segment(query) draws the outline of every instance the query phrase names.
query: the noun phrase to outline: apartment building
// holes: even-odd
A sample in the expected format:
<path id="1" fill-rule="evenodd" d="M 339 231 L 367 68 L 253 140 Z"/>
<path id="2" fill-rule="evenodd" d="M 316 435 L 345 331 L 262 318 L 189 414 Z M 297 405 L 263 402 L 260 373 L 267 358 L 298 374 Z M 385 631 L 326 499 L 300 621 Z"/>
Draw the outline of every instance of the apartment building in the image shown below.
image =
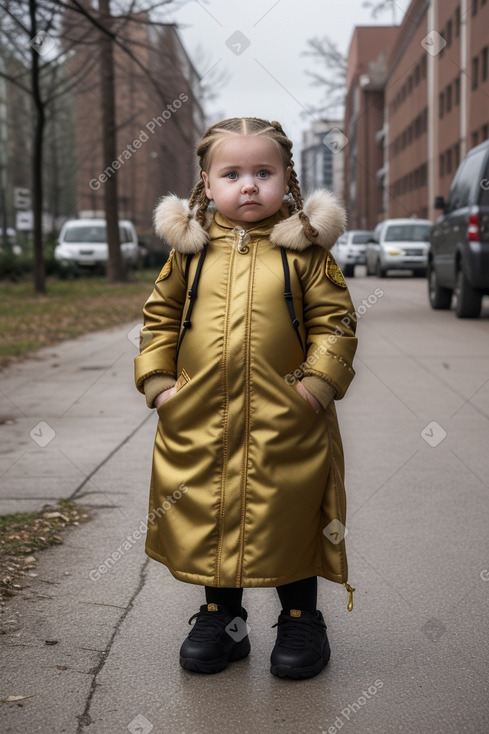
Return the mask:
<path id="1" fill-rule="evenodd" d="M 366 160 L 362 150 L 357 151 L 356 162 L 348 161 L 346 166 L 356 174 L 349 183 L 350 189 L 360 186 L 360 171 L 373 182 L 375 173 L 377 196 L 374 202 L 363 194 L 346 200 L 353 205 L 357 220 L 371 226 L 386 217 L 414 216 L 436 218 L 437 213 L 433 208 L 435 194 L 447 196 L 453 176 L 460 161 L 471 148 L 489 137 L 489 36 L 489 0 L 413 0 L 400 27 L 393 28 L 395 35 L 387 57 L 386 76 L 379 92 L 383 99 L 384 121 L 373 132 L 370 119 L 360 110 L 356 117 L 357 135 L 365 137 L 367 147 L 376 146 L 383 160 L 375 171 L 375 161 Z M 361 79 L 351 76 L 348 97 L 361 96 Z M 374 46 L 370 51 L 371 61 L 376 57 L 377 50 Z M 356 52 L 352 47 L 349 57 L 353 65 Z M 359 36 L 364 35 L 366 29 L 358 28 Z M 352 156 L 355 150 L 345 150 L 348 156 Z"/>
<path id="2" fill-rule="evenodd" d="M 376 27 L 355 27 L 349 51 L 347 73 L 347 91 L 345 107 L 345 122 L 344 129 L 348 142 L 344 149 L 345 161 L 345 175 L 344 195 L 348 216 L 348 226 L 352 229 L 370 229 L 377 220 L 379 212 L 384 211 L 386 205 L 381 182 L 378 178 L 382 171 L 384 164 L 383 150 L 379 141 L 379 136 L 384 126 L 384 91 L 388 73 L 387 59 L 398 32 L 397 28 L 392 26 Z"/>

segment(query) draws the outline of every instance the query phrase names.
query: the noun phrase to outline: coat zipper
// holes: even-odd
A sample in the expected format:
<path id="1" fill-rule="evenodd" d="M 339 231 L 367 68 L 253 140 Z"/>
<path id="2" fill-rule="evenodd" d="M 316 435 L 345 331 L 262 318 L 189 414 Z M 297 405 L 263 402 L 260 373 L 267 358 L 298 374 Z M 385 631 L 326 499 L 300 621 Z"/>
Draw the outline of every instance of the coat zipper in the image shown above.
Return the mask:
<path id="1" fill-rule="evenodd" d="M 237 249 L 240 254 L 247 254 L 249 251 L 249 247 L 246 243 L 245 240 L 247 233 L 246 229 L 242 229 L 238 231 L 238 238 L 239 236 L 238 242 Z"/>
<path id="2" fill-rule="evenodd" d="M 347 607 L 348 611 L 352 611 L 353 609 L 353 593 L 355 590 L 355 588 L 351 586 L 348 582 L 344 582 L 343 585 L 347 591 L 348 593 L 348 602 Z"/>

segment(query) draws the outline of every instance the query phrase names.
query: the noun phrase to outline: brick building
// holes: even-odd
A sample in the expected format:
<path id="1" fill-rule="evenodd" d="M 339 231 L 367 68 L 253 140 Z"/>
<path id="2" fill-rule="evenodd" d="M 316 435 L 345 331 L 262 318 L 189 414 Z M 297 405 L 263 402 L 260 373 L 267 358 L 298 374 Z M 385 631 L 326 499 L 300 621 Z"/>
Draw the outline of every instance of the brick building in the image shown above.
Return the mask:
<path id="1" fill-rule="evenodd" d="M 386 75 L 378 90 L 384 112 L 384 121 L 372 130 L 372 118 L 361 110 L 356 117 L 357 136 L 366 140 L 364 149 L 347 146 L 347 168 L 355 173 L 345 193 L 355 215 L 355 222 L 371 226 L 386 217 L 401 217 L 414 215 L 435 219 L 438 213 L 432 209 L 435 195 L 447 195 L 457 166 L 468 150 L 489 137 L 489 81 L 488 56 L 489 0 L 413 0 L 400 26 L 391 29 L 395 34 L 388 53 Z M 350 75 L 347 98 L 362 97 L 361 79 Z M 367 179 L 377 183 L 377 197 L 366 195 L 361 187 L 361 171 Z M 377 145 L 377 164 L 374 155 L 368 160 L 364 151 Z M 353 67 L 357 53 L 352 42 L 348 63 Z M 372 46 L 370 65 L 377 57 L 377 48 Z M 355 33 L 365 37 L 367 29 L 359 28 Z M 349 193 L 356 187 L 359 192 L 355 199 Z M 367 57 L 362 60 L 368 65 L 368 44 L 364 45 Z"/>
<path id="2" fill-rule="evenodd" d="M 76 50 L 70 61 L 71 71 L 82 80 L 75 89 L 75 125 L 76 129 L 78 216 L 104 214 L 104 185 L 109 177 L 118 176 L 119 216 L 133 220 L 139 233 L 151 239 L 152 212 L 159 198 L 168 192 L 187 197 L 195 181 L 195 147 L 205 127 L 204 115 L 199 99 L 199 77 L 182 45 L 175 25 L 155 26 L 147 23 L 145 18 L 136 18 L 137 23 L 125 18 L 115 20 L 113 28 L 123 41 L 122 45 L 130 48 L 133 58 L 119 45 L 114 45 L 117 133 L 117 157 L 111 166 L 104 168 L 102 153 L 102 107 L 97 46 L 98 30 L 83 23 L 77 30 L 80 42 L 73 46 Z"/>
<path id="3" fill-rule="evenodd" d="M 387 77 L 387 58 L 398 32 L 397 27 L 387 26 L 383 27 L 370 26 L 355 28 L 349 50 L 347 74 L 347 91 L 345 107 L 345 133 L 349 141 L 344 149 L 345 161 L 345 199 L 348 215 L 348 226 L 352 229 L 369 229 L 377 219 L 378 214 L 384 207 L 382 188 L 379 184 L 378 177 L 383 168 L 383 151 L 378 142 L 378 134 L 384 127 L 384 89 Z"/>

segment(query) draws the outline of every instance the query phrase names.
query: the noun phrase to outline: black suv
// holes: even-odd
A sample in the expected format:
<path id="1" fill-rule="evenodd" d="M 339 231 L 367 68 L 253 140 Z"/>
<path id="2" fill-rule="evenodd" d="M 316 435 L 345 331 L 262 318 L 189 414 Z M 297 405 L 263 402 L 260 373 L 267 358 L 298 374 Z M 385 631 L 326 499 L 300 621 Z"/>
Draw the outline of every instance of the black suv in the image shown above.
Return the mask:
<path id="1" fill-rule="evenodd" d="M 434 225 L 431 236 L 428 263 L 429 299 L 433 309 L 447 309 L 451 308 L 452 294 L 455 294 L 455 311 L 458 318 L 472 318 L 480 316 L 482 296 L 489 293 L 489 139 L 470 151 L 459 166 L 451 185 L 448 202 L 442 197 L 436 197 L 434 209 L 442 209 L 443 213 Z"/>

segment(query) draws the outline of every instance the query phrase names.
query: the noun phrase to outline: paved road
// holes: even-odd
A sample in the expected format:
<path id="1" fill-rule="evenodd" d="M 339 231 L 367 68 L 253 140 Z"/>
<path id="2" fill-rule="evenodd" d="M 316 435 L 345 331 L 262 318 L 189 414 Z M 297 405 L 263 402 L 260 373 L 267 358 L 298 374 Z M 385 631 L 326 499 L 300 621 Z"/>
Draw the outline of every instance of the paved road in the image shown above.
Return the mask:
<path id="1" fill-rule="evenodd" d="M 489 507 L 489 307 L 479 321 L 458 321 L 452 313 L 432 312 L 427 305 L 424 281 L 402 277 L 383 280 L 358 277 L 349 282 L 360 315 L 357 378 L 338 408 L 346 449 L 349 496 L 348 541 L 351 583 L 356 587 L 354 612 L 347 613 L 345 589 L 324 580 L 320 585 L 320 605 L 326 617 L 333 651 L 330 664 L 321 676 L 305 682 L 275 680 L 267 669 L 279 607 L 273 589 L 246 590 L 253 654 L 218 676 L 203 677 L 180 670 L 177 658 L 189 617 L 201 603 L 201 588 L 176 582 L 162 566 L 146 559 L 138 529 L 145 517 L 155 415 L 148 412 L 132 384 L 133 326 L 89 336 L 43 352 L 1 375 L 0 468 L 3 498 L 0 511 L 26 510 L 70 494 L 95 509 L 94 520 L 70 532 L 64 545 L 40 554 L 36 573 L 22 595 L 12 601 L 3 622 L 0 699 L 15 695 L 27 698 L 0 706 L 0 731 L 10 734 L 25 732 L 103 734 L 126 732 L 177 734 L 239 734 L 253 732 L 296 734 L 382 734 L 390 731 L 405 734 L 485 734 L 489 729 L 489 554 L 488 531 Z M 106 573 L 96 572 L 126 540 L 125 550 Z"/>

